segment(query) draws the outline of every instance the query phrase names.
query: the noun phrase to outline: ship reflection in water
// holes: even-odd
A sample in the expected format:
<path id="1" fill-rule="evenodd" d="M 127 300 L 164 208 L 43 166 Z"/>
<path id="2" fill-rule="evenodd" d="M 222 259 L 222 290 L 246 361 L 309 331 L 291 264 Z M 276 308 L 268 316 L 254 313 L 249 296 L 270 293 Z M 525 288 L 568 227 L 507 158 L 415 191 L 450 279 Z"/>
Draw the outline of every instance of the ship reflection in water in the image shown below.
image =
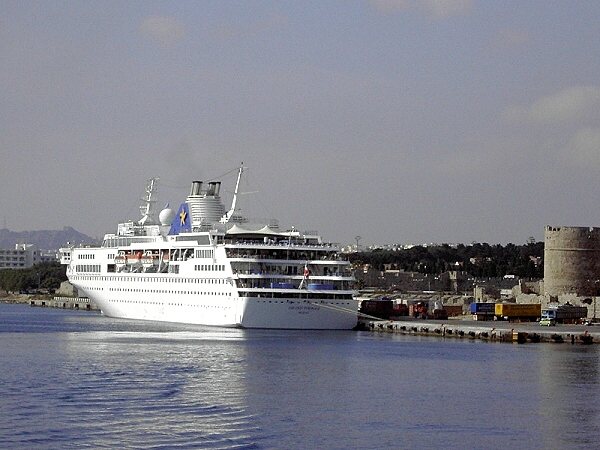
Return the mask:
<path id="1" fill-rule="evenodd" d="M 95 411 L 86 421 L 87 436 L 93 447 L 105 445 L 111 447 L 117 442 L 124 447 L 137 446 L 141 443 L 161 447 L 210 448 L 248 445 L 255 441 L 252 437 L 256 430 L 255 419 L 248 411 L 244 381 L 245 365 L 247 354 L 243 341 L 243 330 L 216 331 L 212 330 L 184 331 L 163 329 L 144 332 L 137 331 L 102 331 L 73 336 L 69 349 L 71 364 L 81 367 L 81 360 L 86 361 L 87 372 L 80 372 L 77 383 L 69 388 L 72 402 Z M 107 427 L 112 431 L 107 441 Z"/>

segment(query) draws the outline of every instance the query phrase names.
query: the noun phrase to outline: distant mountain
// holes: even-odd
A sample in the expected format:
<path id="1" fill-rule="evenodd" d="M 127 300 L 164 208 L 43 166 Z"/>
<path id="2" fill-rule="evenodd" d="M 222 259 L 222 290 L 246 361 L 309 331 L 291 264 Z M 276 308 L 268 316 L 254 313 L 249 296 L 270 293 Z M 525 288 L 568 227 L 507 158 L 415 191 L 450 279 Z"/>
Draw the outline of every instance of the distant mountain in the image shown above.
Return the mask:
<path id="1" fill-rule="evenodd" d="M 46 250 L 56 250 L 64 246 L 68 243 L 74 244 L 83 243 L 97 243 L 95 239 L 80 232 L 70 227 L 65 227 L 61 230 L 50 230 L 28 231 L 17 232 L 6 229 L 0 229 L 0 248 L 5 249 L 13 248 L 17 244 L 35 244 L 39 249 Z"/>

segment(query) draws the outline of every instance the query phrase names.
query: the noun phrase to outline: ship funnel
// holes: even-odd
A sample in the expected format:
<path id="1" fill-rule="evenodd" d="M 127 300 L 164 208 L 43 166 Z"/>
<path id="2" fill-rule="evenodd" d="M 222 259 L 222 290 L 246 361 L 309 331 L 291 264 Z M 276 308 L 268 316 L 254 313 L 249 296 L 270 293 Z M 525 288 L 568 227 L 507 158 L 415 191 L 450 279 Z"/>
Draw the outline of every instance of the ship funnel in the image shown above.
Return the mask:
<path id="1" fill-rule="evenodd" d="M 217 196 L 219 195 L 220 187 L 220 182 L 209 182 L 208 184 L 208 188 L 206 194 L 208 196 Z"/>
<path id="2" fill-rule="evenodd" d="M 201 194 L 202 182 L 200 181 L 193 181 L 191 187 L 190 196 L 198 196 Z"/>

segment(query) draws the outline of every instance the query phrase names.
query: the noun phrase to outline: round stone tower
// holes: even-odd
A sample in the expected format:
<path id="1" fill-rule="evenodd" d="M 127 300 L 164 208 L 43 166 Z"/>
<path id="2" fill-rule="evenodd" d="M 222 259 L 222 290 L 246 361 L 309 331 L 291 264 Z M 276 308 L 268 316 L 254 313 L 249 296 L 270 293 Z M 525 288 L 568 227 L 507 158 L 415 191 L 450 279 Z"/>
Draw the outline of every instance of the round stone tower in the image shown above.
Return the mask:
<path id="1" fill-rule="evenodd" d="M 578 227 L 558 227 L 546 226 L 545 231 L 544 270 L 544 290 L 546 294 L 556 296 L 563 294 L 576 294 L 580 296 L 594 296 L 599 295 L 600 285 L 600 228 Z"/>

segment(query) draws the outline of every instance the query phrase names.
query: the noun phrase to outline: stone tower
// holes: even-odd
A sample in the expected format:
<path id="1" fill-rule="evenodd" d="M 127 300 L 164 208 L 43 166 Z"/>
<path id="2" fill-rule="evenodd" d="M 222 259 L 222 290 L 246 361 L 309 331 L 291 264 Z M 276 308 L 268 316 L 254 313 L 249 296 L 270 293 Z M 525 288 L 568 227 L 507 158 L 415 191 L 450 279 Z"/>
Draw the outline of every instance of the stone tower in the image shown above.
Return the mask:
<path id="1" fill-rule="evenodd" d="M 546 226 L 545 231 L 544 264 L 544 288 L 545 294 L 555 296 L 563 294 L 576 294 L 580 296 L 599 296 L 600 284 L 600 228 L 578 227 L 558 227 Z"/>

